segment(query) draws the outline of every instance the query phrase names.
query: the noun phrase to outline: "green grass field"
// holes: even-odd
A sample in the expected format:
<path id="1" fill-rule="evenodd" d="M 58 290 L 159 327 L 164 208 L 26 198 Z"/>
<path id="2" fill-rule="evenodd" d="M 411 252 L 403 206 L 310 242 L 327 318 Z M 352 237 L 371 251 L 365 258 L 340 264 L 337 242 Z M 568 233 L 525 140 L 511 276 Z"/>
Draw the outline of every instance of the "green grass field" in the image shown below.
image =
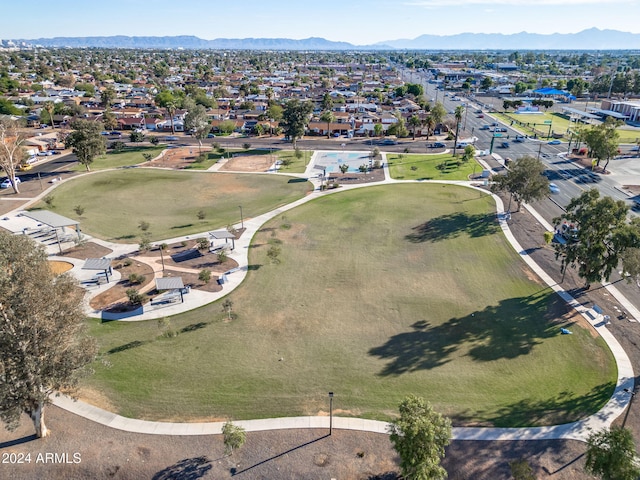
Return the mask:
<path id="1" fill-rule="evenodd" d="M 277 155 L 280 160 L 287 160 L 291 162 L 289 165 L 281 165 L 279 170 L 284 173 L 304 173 L 305 169 L 311 158 L 313 151 L 301 150 L 302 156 L 300 159 L 296 158 L 294 150 L 282 150 L 277 152 Z"/>
<path id="2" fill-rule="evenodd" d="M 151 154 L 154 158 L 166 147 L 162 146 L 147 147 L 149 146 L 143 146 L 139 147 L 128 147 L 120 152 L 114 152 L 110 151 L 106 154 L 98 157 L 89 165 L 92 171 L 137 165 L 146 161 L 143 154 Z M 86 167 L 81 164 L 77 164 L 71 169 L 78 172 L 86 172 Z"/>
<path id="3" fill-rule="evenodd" d="M 475 172 L 480 172 L 483 168 L 474 160 L 457 165 L 460 160 L 464 149 L 458 149 L 459 154 L 456 159 L 451 153 L 434 155 L 422 154 L 387 154 L 387 160 L 389 164 L 390 173 L 392 178 L 400 180 L 468 180 L 471 175 Z"/>
<path id="4" fill-rule="evenodd" d="M 52 210 L 68 217 L 80 220 L 82 229 L 85 233 L 114 241 L 137 242 L 140 231 L 137 227 L 141 220 L 149 221 L 153 240 L 167 239 L 223 227 L 240 221 L 239 205 L 243 206 L 245 219 L 256 216 L 301 198 L 312 189 L 311 183 L 282 176 L 175 171 L 138 168 L 91 174 L 59 186 L 52 194 L 54 201 Z M 84 206 L 85 210 L 81 218 L 73 210 L 78 205 Z M 198 220 L 197 213 L 201 210 L 205 212 L 205 220 Z M 41 202 L 35 207 L 46 208 L 45 203 Z"/>
<path id="5" fill-rule="evenodd" d="M 101 347 L 102 358 L 94 364 L 96 374 L 84 382 L 89 392 L 99 392 L 99 403 L 123 415 L 144 419 L 187 420 L 241 419 L 318 414 L 327 411 L 327 391 L 335 391 L 334 413 L 389 420 L 403 397 L 411 393 L 423 396 L 457 424 L 510 426 L 560 423 L 578 419 L 599 409 L 611 395 L 616 377 L 615 362 L 603 341 L 586 330 L 557 317 L 567 312 L 555 294 L 535 280 L 505 239 L 495 221 L 493 200 L 479 191 L 446 185 L 405 184 L 373 187 L 332 194 L 310 202 L 270 221 L 253 237 L 248 278 L 230 297 L 237 318 L 227 323 L 220 302 L 171 318 L 172 328 L 180 333 L 174 338 L 162 337 L 156 321 L 127 323 L 90 321 L 90 326 Z M 279 263 L 271 263 L 266 252 L 273 246 L 280 247 Z M 560 327 L 570 328 L 574 335 L 560 335 Z"/>

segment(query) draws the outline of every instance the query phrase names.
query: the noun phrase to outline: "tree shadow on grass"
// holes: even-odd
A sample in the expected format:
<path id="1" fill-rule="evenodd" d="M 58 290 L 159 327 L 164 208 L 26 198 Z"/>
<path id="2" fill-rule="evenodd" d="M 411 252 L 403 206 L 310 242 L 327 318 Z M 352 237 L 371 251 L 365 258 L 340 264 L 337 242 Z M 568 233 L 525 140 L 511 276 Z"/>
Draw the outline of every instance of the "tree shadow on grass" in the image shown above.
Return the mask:
<path id="1" fill-rule="evenodd" d="M 496 234 L 499 230 L 499 226 L 495 214 L 467 214 L 463 212 L 457 212 L 451 214 L 443 215 L 416 226 L 412 228 L 413 232 L 409 234 L 405 237 L 409 242 L 416 243 L 440 241 L 457 237 L 464 233 L 473 238 Z"/>
<path id="2" fill-rule="evenodd" d="M 369 354 L 389 361 L 380 374 L 381 376 L 398 375 L 415 371 L 432 369 L 450 362 L 449 357 L 465 344 L 474 344 L 466 354 L 476 361 L 490 361 L 507 358 L 514 358 L 527 354 L 544 339 L 559 334 L 559 328 L 567 322 L 555 320 L 560 305 L 549 303 L 550 290 L 546 289 L 527 297 L 521 297 L 502 300 L 498 306 L 491 306 L 461 318 L 453 318 L 440 325 L 432 326 L 425 319 L 412 324 L 412 331 L 398 334 L 392 337 L 383 345 L 370 349 Z M 552 298 L 550 302 L 562 302 L 558 299 Z"/>
<path id="3" fill-rule="evenodd" d="M 111 349 L 106 352 L 109 354 L 113 354 L 118 353 L 145 345 L 145 344 L 149 342 L 146 342 L 136 340 L 123 345 L 118 346 Z"/>
<path id="4" fill-rule="evenodd" d="M 588 393 L 578 395 L 570 391 L 564 391 L 553 397 L 542 400 L 524 399 L 489 412 L 484 411 L 464 413 L 453 416 L 452 421 L 457 424 L 462 424 L 475 420 L 480 416 L 495 427 L 515 427 L 545 425 L 554 425 L 572 422 L 586 417 L 596 412 L 610 399 L 615 387 L 615 382 L 609 382 L 597 386 Z"/>
<path id="5" fill-rule="evenodd" d="M 195 480 L 204 477 L 212 468 L 211 460 L 204 456 L 184 459 L 156 473 L 152 478 L 152 480 Z"/>
<path id="6" fill-rule="evenodd" d="M 3 442 L 0 443 L 0 449 L 2 449 L 30 442 L 36 440 L 38 440 L 38 437 L 34 434 L 30 435 L 29 435 L 16 439 Z"/>

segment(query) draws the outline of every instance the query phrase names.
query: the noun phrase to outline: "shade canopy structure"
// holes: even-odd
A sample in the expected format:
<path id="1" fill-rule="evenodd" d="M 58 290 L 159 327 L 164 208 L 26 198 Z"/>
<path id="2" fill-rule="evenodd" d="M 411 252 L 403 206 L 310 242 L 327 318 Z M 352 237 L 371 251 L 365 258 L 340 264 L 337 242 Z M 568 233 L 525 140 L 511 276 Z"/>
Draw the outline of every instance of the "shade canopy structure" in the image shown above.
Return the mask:
<path id="1" fill-rule="evenodd" d="M 96 270 L 103 271 L 103 272 L 109 282 L 109 275 L 111 272 L 111 259 L 107 258 L 90 258 L 85 260 L 85 263 L 82 269 L 87 270 Z"/>
<path id="2" fill-rule="evenodd" d="M 79 222 L 50 211 L 44 210 L 38 210 L 34 211 L 28 211 L 21 214 L 38 222 L 54 228 L 62 228 L 70 226 L 75 226 L 79 225 Z"/>
<path id="3" fill-rule="evenodd" d="M 227 242 L 228 244 L 228 239 L 232 239 L 232 249 L 235 249 L 235 234 L 232 233 L 226 230 L 217 230 L 219 231 L 215 231 L 209 232 L 209 236 L 213 239 L 224 239 L 226 244 Z"/>
<path id="4" fill-rule="evenodd" d="M 62 253 L 61 240 L 58 234 L 58 229 L 62 229 L 64 231 L 65 227 L 74 227 L 79 239 L 80 235 L 79 222 L 47 210 L 37 210 L 33 211 L 27 211 L 21 214 L 24 216 L 32 219 L 42 224 L 49 226 L 55 231 L 56 239 L 60 252 Z"/>
<path id="5" fill-rule="evenodd" d="M 170 290 L 179 293 L 181 302 L 184 302 L 184 298 L 183 293 L 184 286 L 183 281 L 181 277 L 164 277 L 160 278 L 156 278 L 155 281 L 157 291 L 165 291 Z"/>

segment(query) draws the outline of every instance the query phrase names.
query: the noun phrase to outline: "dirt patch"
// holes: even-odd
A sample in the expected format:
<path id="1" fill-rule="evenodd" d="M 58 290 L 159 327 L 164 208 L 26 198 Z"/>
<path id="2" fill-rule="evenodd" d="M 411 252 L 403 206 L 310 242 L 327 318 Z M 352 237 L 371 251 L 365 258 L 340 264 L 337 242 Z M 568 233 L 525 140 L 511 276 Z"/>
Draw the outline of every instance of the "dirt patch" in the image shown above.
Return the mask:
<path id="1" fill-rule="evenodd" d="M 334 173 L 330 174 L 328 182 L 330 185 L 334 183 L 350 185 L 351 184 L 359 184 L 376 182 L 380 182 L 385 179 L 384 170 L 381 168 L 375 168 L 367 173 Z"/>
<path id="2" fill-rule="evenodd" d="M 107 256 L 113 252 L 111 249 L 104 247 L 93 242 L 86 242 L 82 244 L 77 246 L 76 246 L 71 249 L 64 252 L 58 256 L 63 256 L 70 257 L 78 259 L 97 258 L 101 258 Z"/>
<path id="3" fill-rule="evenodd" d="M 126 292 L 128 289 L 133 288 L 141 292 L 148 292 L 154 281 L 154 271 L 150 266 L 144 263 L 130 259 L 112 260 L 112 267 L 119 272 L 122 279 L 109 289 L 93 298 L 90 302 L 90 306 L 96 310 L 113 310 L 122 311 L 128 308 L 127 302 L 128 298 Z M 143 276 L 145 281 L 132 283 L 128 280 L 132 274 L 138 277 Z"/>
<path id="4" fill-rule="evenodd" d="M 222 290 L 222 286 L 218 282 L 219 276 L 211 275 L 209 282 L 206 283 L 199 279 L 199 273 L 191 273 L 180 271 L 165 270 L 165 277 L 178 277 L 182 278 L 183 284 L 188 285 L 192 288 L 208 292 L 217 292 Z"/>
<path id="5" fill-rule="evenodd" d="M 220 167 L 219 171 L 230 171 L 253 172 L 264 172 L 268 171 L 277 159 L 275 155 L 237 155 L 225 161 L 225 163 Z"/>
<path id="6" fill-rule="evenodd" d="M 180 169 L 186 168 L 196 162 L 196 160 L 200 153 L 198 146 L 193 146 L 191 147 L 183 147 L 166 149 L 162 151 L 159 157 L 149 162 L 144 163 L 144 166 L 161 168 Z M 209 147 L 203 147 L 202 152 L 204 155 L 210 151 Z"/>
<path id="7" fill-rule="evenodd" d="M 73 264 L 63 261 L 59 261 L 49 260 L 50 268 L 53 274 L 56 276 L 60 275 L 72 269 L 73 268 Z"/>
<path id="8" fill-rule="evenodd" d="M 189 240 L 182 243 L 170 244 L 161 254 L 160 249 L 155 249 L 145 253 L 144 256 L 156 259 L 164 259 L 165 268 L 178 267 L 173 270 L 179 271 L 182 276 L 183 272 L 181 269 L 189 269 L 197 271 L 192 273 L 199 273 L 200 270 L 206 269 L 210 270 L 213 274 L 221 274 L 231 269 L 238 267 L 238 263 L 229 258 L 221 263 L 217 252 L 213 253 L 206 251 L 197 251 L 195 240 Z M 228 245 L 229 249 L 233 245 L 229 241 Z"/>

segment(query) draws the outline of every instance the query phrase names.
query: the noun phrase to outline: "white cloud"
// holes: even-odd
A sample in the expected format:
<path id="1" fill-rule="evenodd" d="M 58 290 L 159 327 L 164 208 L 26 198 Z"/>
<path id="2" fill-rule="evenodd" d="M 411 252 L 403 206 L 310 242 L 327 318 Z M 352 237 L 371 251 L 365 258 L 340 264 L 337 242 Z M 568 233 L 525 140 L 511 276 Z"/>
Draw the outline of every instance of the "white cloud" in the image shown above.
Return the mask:
<path id="1" fill-rule="evenodd" d="M 634 3 L 634 0 L 418 0 L 403 3 L 408 6 L 416 6 L 429 8 L 436 7 L 468 6 L 475 5 L 498 5 L 519 7 L 524 6 L 567 6 L 590 5 L 618 4 L 627 3 Z"/>

